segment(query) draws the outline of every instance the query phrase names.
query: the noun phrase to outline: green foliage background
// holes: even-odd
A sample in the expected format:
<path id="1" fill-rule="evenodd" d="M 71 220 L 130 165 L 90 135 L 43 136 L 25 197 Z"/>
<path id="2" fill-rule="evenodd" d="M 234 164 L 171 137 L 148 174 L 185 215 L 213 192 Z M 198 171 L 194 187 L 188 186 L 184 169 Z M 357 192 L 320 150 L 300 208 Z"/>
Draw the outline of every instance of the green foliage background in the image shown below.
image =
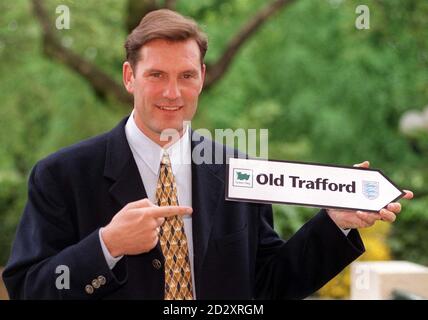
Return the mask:
<path id="1" fill-rule="evenodd" d="M 242 48 L 225 77 L 210 90 L 203 93 L 193 128 L 269 128 L 269 158 L 349 165 L 368 159 L 374 168 L 380 168 L 400 186 L 416 191 L 416 199 L 407 205 L 392 231 L 391 247 L 396 257 L 428 264 L 428 248 L 423 240 L 428 223 L 427 204 L 428 153 L 426 132 L 411 140 L 398 130 L 399 119 L 407 109 L 421 110 L 428 102 L 428 2 L 424 0 L 366 0 L 371 12 L 369 30 L 355 29 L 356 7 L 361 1 L 332 0 L 326 1 L 298 0 L 271 19 Z M 15 228 L 25 204 L 27 175 L 36 161 L 62 147 L 110 129 L 131 110 L 131 106 L 124 107 L 111 100 L 105 101 L 96 96 L 85 80 L 60 63 L 50 60 L 43 54 L 40 27 L 32 12 L 29 1 L 18 0 L 0 2 L 0 266 L 6 263 Z M 67 4 L 71 12 L 71 29 L 57 31 L 63 43 L 95 64 L 120 82 L 125 32 L 125 0 L 87 1 L 70 1 L 48 0 L 45 5 L 54 19 L 56 5 Z M 219 56 L 229 40 L 244 22 L 266 3 L 261 0 L 188 0 L 177 2 L 179 11 L 194 18 L 202 24 L 210 39 L 207 61 L 213 61 Z M 282 235 L 289 236 L 314 214 L 315 210 L 288 206 L 275 206 L 276 227 Z"/>

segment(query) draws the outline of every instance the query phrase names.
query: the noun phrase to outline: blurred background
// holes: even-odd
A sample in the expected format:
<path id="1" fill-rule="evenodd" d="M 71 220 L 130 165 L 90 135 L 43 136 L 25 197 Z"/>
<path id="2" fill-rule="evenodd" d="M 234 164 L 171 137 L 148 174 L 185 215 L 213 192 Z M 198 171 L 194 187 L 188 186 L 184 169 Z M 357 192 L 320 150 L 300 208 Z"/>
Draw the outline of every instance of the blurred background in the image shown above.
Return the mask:
<path id="1" fill-rule="evenodd" d="M 6 264 L 14 234 L 26 200 L 28 174 L 36 161 L 63 147 L 110 129 L 132 109 L 132 100 L 122 89 L 121 70 L 124 59 L 123 44 L 127 35 L 147 11 L 162 7 L 172 8 L 197 20 L 209 36 L 209 49 L 207 55 L 208 75 L 206 87 L 201 96 L 198 113 L 192 124 L 193 128 L 209 128 L 214 135 L 214 128 L 269 128 L 269 158 L 345 165 L 370 160 L 372 168 L 379 168 L 399 186 L 414 191 L 415 200 L 403 201 L 404 209 L 398 220 L 392 225 L 381 223 L 361 231 L 368 251 L 359 259 L 369 261 L 405 260 L 428 266 L 428 183 L 428 1 L 424 0 L 329 0 L 322 1 L 300 0 L 289 1 L 279 0 L 109 0 L 101 1 L 18 0 L 0 2 L 0 269 Z M 316 213 L 315 209 L 275 205 L 276 230 L 286 239 Z M 348 267 L 316 294 L 313 298 L 350 298 L 350 271 Z M 355 23 L 358 16 L 356 9 L 359 4 L 366 4 L 370 11 L 369 29 L 357 29 Z M 70 14 L 70 29 L 56 29 L 55 24 L 63 11 L 56 11 L 60 5 L 66 5 Z M 4 299 L 5 293 L 0 284 L 0 294 Z"/>

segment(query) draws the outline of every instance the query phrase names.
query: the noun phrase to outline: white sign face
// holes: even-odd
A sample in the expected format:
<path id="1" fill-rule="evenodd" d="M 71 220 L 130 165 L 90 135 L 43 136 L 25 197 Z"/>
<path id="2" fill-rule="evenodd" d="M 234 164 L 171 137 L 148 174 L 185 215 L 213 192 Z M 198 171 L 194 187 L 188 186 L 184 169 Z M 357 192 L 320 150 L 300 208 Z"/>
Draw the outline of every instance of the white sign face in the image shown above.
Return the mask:
<path id="1" fill-rule="evenodd" d="M 357 210 L 377 212 L 391 202 L 395 201 L 406 194 L 402 191 L 379 170 L 304 163 L 230 158 L 228 164 L 226 190 L 226 200 L 269 203 L 280 203 L 315 207 Z"/>

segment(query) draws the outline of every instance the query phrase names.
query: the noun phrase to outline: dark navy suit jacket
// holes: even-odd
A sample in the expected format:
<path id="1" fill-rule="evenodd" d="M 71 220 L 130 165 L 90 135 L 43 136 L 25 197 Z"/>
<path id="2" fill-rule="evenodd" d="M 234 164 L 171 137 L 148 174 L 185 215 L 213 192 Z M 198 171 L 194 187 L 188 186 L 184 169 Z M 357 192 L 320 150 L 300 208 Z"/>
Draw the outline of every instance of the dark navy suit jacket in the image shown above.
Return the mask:
<path id="1" fill-rule="evenodd" d="M 99 228 L 107 225 L 115 214 L 126 204 L 146 197 L 145 189 L 126 138 L 124 129 L 126 118 L 111 131 L 59 151 L 36 164 L 30 175 L 28 199 L 16 236 L 9 261 L 3 275 L 11 299 L 163 299 L 164 289 L 163 256 L 159 245 L 147 253 L 122 258 L 111 271 L 104 258 L 98 235 Z M 273 229 L 272 205 L 225 201 L 225 180 L 226 164 L 192 164 L 193 237 L 196 293 L 198 299 L 254 299 L 303 298 L 314 292 L 365 251 L 358 231 L 352 230 L 346 238 L 323 209 L 287 241 L 282 240 Z M 55 272 L 59 265 L 66 265 L 70 271 L 70 289 L 56 289 L 56 278 L 61 275 Z M 85 287 L 100 276 L 106 279 L 105 284 L 95 288 L 91 295 L 86 292 Z M 192 142 L 192 151 L 198 143 L 215 146 L 212 141 L 201 137 L 201 142 Z M 221 145 L 222 152 L 226 155 L 226 148 Z"/>

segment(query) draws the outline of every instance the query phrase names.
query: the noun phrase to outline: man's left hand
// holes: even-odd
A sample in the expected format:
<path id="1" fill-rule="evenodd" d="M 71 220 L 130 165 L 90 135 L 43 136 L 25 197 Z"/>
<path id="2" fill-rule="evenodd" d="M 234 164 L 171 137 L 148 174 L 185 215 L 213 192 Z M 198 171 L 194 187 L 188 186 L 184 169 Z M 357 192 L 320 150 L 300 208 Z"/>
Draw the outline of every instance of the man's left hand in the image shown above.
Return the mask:
<path id="1" fill-rule="evenodd" d="M 382 209 L 377 213 L 361 211 L 345 210 L 327 209 L 327 213 L 337 226 L 343 229 L 356 228 L 364 228 L 372 226 L 377 220 L 380 220 L 393 223 L 396 219 L 397 214 L 399 214 L 401 210 L 401 204 L 397 202 L 392 202 Z M 365 161 L 354 165 L 354 167 L 369 168 L 369 161 Z M 413 199 L 413 193 L 408 190 L 403 190 L 406 194 L 402 197 L 405 199 Z"/>

